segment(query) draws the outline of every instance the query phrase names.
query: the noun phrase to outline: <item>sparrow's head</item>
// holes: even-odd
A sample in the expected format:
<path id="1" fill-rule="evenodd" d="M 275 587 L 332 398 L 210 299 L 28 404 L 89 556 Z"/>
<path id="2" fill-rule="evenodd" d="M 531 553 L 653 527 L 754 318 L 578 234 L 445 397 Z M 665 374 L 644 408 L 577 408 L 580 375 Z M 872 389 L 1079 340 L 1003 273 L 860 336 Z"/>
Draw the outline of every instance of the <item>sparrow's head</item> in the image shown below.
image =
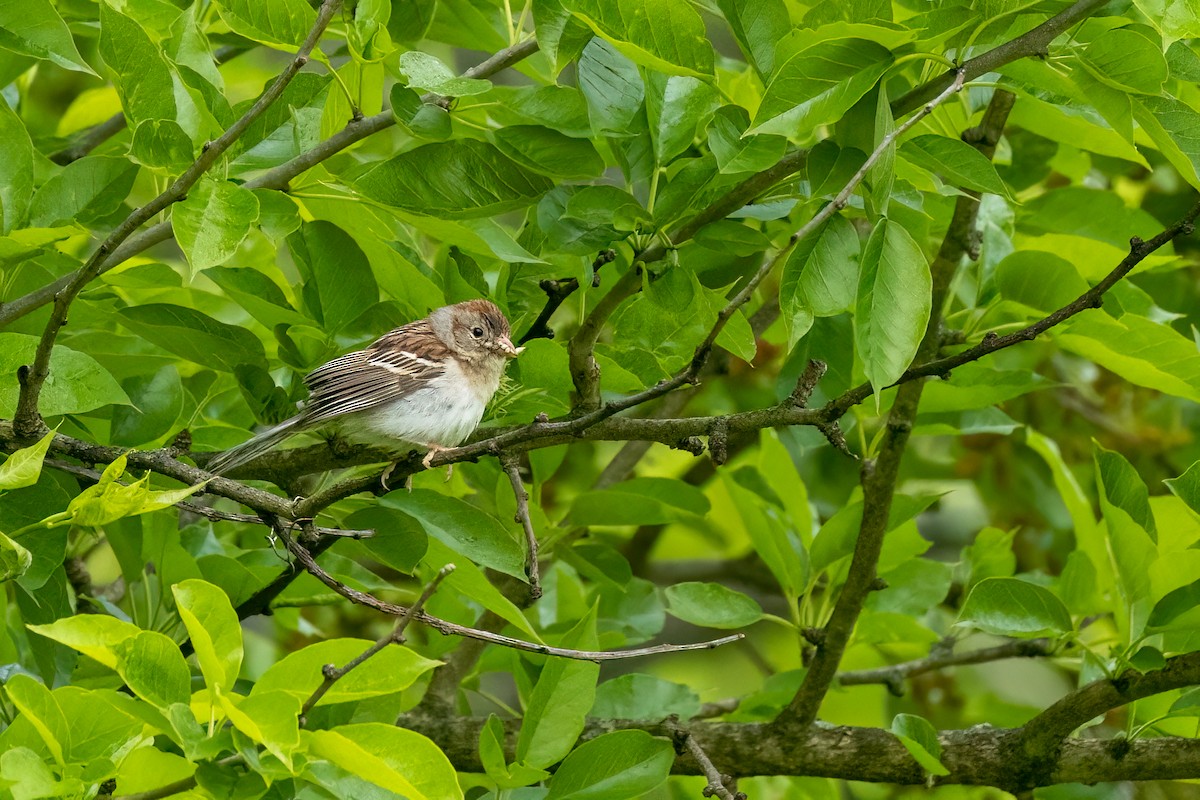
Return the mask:
<path id="1" fill-rule="evenodd" d="M 488 300 L 476 299 L 438 309 L 429 316 L 430 325 L 440 339 L 455 350 L 459 356 L 469 359 L 490 356 L 505 358 L 515 358 L 525 348 L 515 346 L 511 340 L 509 323 L 498 307 Z"/>

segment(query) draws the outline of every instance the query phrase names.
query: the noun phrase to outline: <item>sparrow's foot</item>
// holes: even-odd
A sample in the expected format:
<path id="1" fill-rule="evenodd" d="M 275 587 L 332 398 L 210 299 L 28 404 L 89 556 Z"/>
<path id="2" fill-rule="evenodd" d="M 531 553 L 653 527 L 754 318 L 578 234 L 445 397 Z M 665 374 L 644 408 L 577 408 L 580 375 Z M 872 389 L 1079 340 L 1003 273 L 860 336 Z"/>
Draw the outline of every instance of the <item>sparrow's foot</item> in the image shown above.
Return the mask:
<path id="1" fill-rule="evenodd" d="M 428 451 L 422 461 L 426 469 L 432 469 L 432 459 L 439 453 L 449 449 L 435 444 L 426 444 Z M 453 464 L 448 464 L 445 481 L 448 482 L 451 480 L 453 472 Z"/>
<path id="2" fill-rule="evenodd" d="M 391 463 L 382 474 L 380 478 L 381 485 L 385 491 L 391 491 L 391 487 L 389 484 L 390 477 L 400 462 L 396 461 Z M 412 474 L 406 474 L 403 485 L 406 490 L 411 493 L 412 489 Z"/>

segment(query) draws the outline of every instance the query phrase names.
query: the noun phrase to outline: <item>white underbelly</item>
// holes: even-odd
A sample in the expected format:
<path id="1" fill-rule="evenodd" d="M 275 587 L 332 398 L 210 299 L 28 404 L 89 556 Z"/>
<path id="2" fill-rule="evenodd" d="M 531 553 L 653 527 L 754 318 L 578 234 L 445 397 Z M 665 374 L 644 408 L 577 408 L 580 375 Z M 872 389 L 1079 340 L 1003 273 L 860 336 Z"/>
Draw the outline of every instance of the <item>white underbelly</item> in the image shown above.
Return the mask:
<path id="1" fill-rule="evenodd" d="M 487 404 L 472 392 L 446 392 L 426 389 L 421 390 L 399 400 L 359 412 L 365 427 L 378 436 L 393 440 L 422 445 L 455 446 L 468 437 L 478 425 Z"/>

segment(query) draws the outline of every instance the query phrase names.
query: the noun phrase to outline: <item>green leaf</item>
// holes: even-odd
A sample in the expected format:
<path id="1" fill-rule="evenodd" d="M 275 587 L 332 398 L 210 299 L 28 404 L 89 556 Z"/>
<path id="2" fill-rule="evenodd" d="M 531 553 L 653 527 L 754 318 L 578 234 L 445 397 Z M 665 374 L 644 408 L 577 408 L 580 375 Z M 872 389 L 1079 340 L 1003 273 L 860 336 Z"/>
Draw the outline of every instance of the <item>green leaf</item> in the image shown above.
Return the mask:
<path id="1" fill-rule="evenodd" d="M 228 181 L 205 176 L 189 190 L 187 197 L 176 205 L 172 213 L 172 224 L 175 235 L 194 272 L 222 264 L 231 259 L 259 217 L 259 199 L 250 191 Z"/>
<path id="2" fill-rule="evenodd" d="M 559 761 L 570 751 L 584 727 L 586 714 L 593 705 L 599 668 L 597 663 L 561 658 L 551 658 L 546 662 L 527 702 L 516 749 L 517 761 L 534 768 L 545 768 Z M 596 646 L 596 612 L 594 606 L 559 642 L 560 647 L 593 650 Z"/>
<path id="3" fill-rule="evenodd" d="M 41 474 L 42 465 L 46 454 L 55 434 L 54 430 L 50 431 L 35 444 L 18 450 L 9 455 L 4 463 L 0 465 L 0 490 L 9 490 L 27 487 L 36 484 Z"/>
<path id="4" fill-rule="evenodd" d="M 131 190 L 138 168 L 126 159 L 106 156 L 90 156 L 73 162 L 48 179 L 34 196 L 29 210 L 30 224 L 37 227 L 49 227 L 76 222 L 90 224 L 110 215 L 118 209 Z"/>
<path id="5" fill-rule="evenodd" d="M 21 226 L 29 209 L 34 187 L 33 168 L 33 147 L 28 133 L 22 121 L 7 103 L 0 103 L 0 235 L 6 235 L 12 230 Z M 6 11 L 0 9 L 0 44 L 4 40 L 2 16 Z M 5 5 L 10 9 L 16 7 Z"/>
<path id="6" fill-rule="evenodd" d="M 400 70 L 408 79 L 408 87 L 417 90 L 426 91 L 449 97 L 458 97 L 476 95 L 489 91 L 492 87 L 491 81 L 457 77 L 454 72 L 434 56 L 418 51 L 410 51 L 401 54 L 399 60 Z"/>
<path id="7" fill-rule="evenodd" d="M 1190 508 L 1200 515 L 1200 460 L 1192 464 L 1183 474 L 1176 478 L 1164 480 L 1170 492 L 1180 499 Z"/>
<path id="8" fill-rule="evenodd" d="M 330 761 L 347 771 L 383 788 L 412 800 L 462 800 L 463 796 L 454 768 L 443 752 L 424 735 L 388 724 L 377 723 L 339 725 L 335 730 L 302 732 L 302 742 L 312 754 Z"/>
<path id="9" fill-rule="evenodd" d="M 369 260 L 352 236 L 341 228 L 324 220 L 305 223 L 287 239 L 288 246 L 298 264 L 306 272 L 305 304 L 331 333 L 342 330 L 379 299 L 379 291 Z"/>
<path id="10" fill-rule="evenodd" d="M 246 363 L 265 365 L 265 356 L 262 344 L 258 337 L 246 329 L 220 322 L 195 309 L 163 303 L 148 303 L 120 309 L 118 315 L 120 323 L 143 338 L 164 349 L 207 368 L 233 372 L 238 365 Z"/>
<path id="11" fill-rule="evenodd" d="M 1049 313 L 1065 306 L 1076 299 L 1090 288 L 1071 262 L 1053 253 L 1036 250 L 1019 250 L 1005 257 L 996 268 L 996 283 L 1004 299 L 1020 303 L 1038 312 Z"/>
<path id="12" fill-rule="evenodd" d="M 580 92 L 586 102 L 591 130 L 601 136 L 628 135 L 645 129 L 642 109 L 645 96 L 645 85 L 637 65 L 602 38 L 594 37 L 583 49 L 577 64 L 577 79 Z"/>
<path id="13" fill-rule="evenodd" d="M 460 219 L 490 216 L 530 205 L 553 186 L 549 179 L 526 170 L 502 154 L 495 146 L 474 140 L 456 140 L 448 142 L 428 144 L 381 162 L 357 180 L 356 187 L 369 198 L 412 213 Z"/>
<path id="14" fill-rule="evenodd" d="M 1133 104 L 1134 116 L 1141 128 L 1148 134 L 1164 157 L 1177 169 L 1183 178 L 1195 187 L 1200 185 L 1200 114 L 1187 104 L 1174 98 L 1154 96 L 1136 98 Z"/>
<path id="15" fill-rule="evenodd" d="M 1195 5 L 1185 0 L 1135 0 L 1135 4 L 1169 41 L 1173 40 L 1200 36 L 1200 12 Z"/>
<path id="16" fill-rule="evenodd" d="M 202 271 L 203 275 L 217 285 L 225 295 L 242 307 L 256 320 L 266 327 L 273 329 L 276 325 L 312 324 L 309 319 L 295 310 L 278 284 L 261 271 L 251 268 L 229 267 L 217 267 Z"/>
<path id="17" fill-rule="evenodd" d="M 706 35 L 704 23 L 698 12 L 686 0 L 564 0 L 563 4 L 630 60 L 647 68 L 671 75 L 685 75 L 704 78 L 713 76 L 714 53 Z"/>
<path id="18" fill-rule="evenodd" d="M 121 762 L 115 778 L 123 793 L 136 794 L 144 792 L 153 793 L 160 793 L 153 790 L 165 790 L 167 785 L 190 778 L 197 771 L 198 765 L 178 755 L 161 751 L 152 747 L 140 747 L 129 753 Z"/>
<path id="19" fill-rule="evenodd" d="M 236 728 L 254 741 L 263 745 L 290 770 L 292 765 L 291 755 L 299 745 L 299 729 L 298 725 L 301 703 L 296 697 L 281 691 L 262 693 L 249 698 L 223 691 L 217 695 L 219 705 Z"/>
<path id="20" fill-rule="evenodd" d="M 816 128 L 836 122 L 862 97 L 872 88 L 892 62 L 893 57 L 888 49 L 871 41 L 859 39 L 823 40 L 780 65 L 767 88 L 749 133 L 770 133 L 809 139 Z"/>
<path id="21" fill-rule="evenodd" d="M 111 669 L 117 669 L 118 660 L 117 649 L 121 643 L 140 634 L 140 629 L 131 623 L 106 615 L 77 615 L 60 619 L 45 625 L 28 625 L 30 630 L 78 651 Z"/>
<path id="22" fill-rule="evenodd" d="M 699 489 L 677 481 L 663 478 L 634 478 L 606 489 L 585 492 L 576 497 L 566 518 L 573 526 L 663 524 L 703 516 L 709 509 L 708 500 Z"/>
<path id="23" fill-rule="evenodd" d="M 221 17 L 234 32 L 254 41 L 273 46 L 296 47 L 303 42 L 316 21 L 316 12 L 303 0 L 271 0 L 265 3 L 258 0 L 220 0 L 216 4 Z M 319 49 L 314 49 L 314 57 L 318 57 Z"/>
<path id="24" fill-rule="evenodd" d="M 1200 605 L 1200 579 L 1184 586 L 1169 592 L 1156 602 L 1150 613 L 1146 624 L 1148 629 L 1160 629 L 1168 627 L 1178 617 L 1188 611 Z"/>
<path id="25" fill-rule="evenodd" d="M 89 355 L 56 344 L 51 352 L 49 377 L 43 385 L 39 403 L 39 412 L 46 417 L 86 412 L 108 405 L 130 403 L 129 399 L 110 373 Z M 33 363 L 39 337 L 15 333 L 0 333 L 0 375 L 14 376 L 19 368 Z M 18 382 L 11 380 L 0 381 L 0 417 L 11 418 L 15 411 L 19 394 Z"/>
<path id="26" fill-rule="evenodd" d="M 384 504 L 419 521 L 427 533 L 458 553 L 478 564 L 524 580 L 524 546 L 516 537 L 517 530 L 514 526 L 511 531 L 492 516 L 463 500 L 426 489 L 416 489 L 399 500 L 385 499 Z"/>
<path id="27" fill-rule="evenodd" d="M 555 773 L 546 800 L 597 800 L 620 797 L 639 797 L 666 782 L 674 756 L 673 746 L 666 740 L 654 737 L 644 731 L 627 730 L 607 733 L 585 743 L 570 753 Z"/>
<path id="28" fill-rule="evenodd" d="M 737 106 L 724 105 L 716 112 L 707 132 L 707 143 L 722 174 L 735 174 L 762 171 L 775 164 L 784 156 L 788 142 L 784 137 L 767 135 L 742 136 L 749 125 L 749 118 L 745 110 Z"/>
<path id="29" fill-rule="evenodd" d="M 973 587 L 959 615 L 958 623 L 968 625 L 988 633 L 1019 638 L 1035 638 L 1055 634 L 1068 633 L 1074 629 L 1069 612 L 1060 599 L 1043 587 L 1015 578 L 990 577 L 981 581 Z"/>
<path id="30" fill-rule="evenodd" d="M 700 711 L 701 703 L 699 696 L 689 687 L 648 674 L 632 673 L 603 682 L 597 687 L 595 701 L 589 715 L 596 718 L 610 719 L 659 720 L 674 714 L 685 720 L 694 716 Z"/>
<path id="31" fill-rule="evenodd" d="M 189 703 L 191 695 L 191 675 L 178 645 L 168 637 L 155 631 L 141 631 L 137 635 L 124 639 L 114 647 L 118 658 L 117 669 L 123 680 L 138 697 L 161 710 L 165 710 L 175 703 Z"/>
<path id="32" fill-rule="evenodd" d="M 1063 348 L 1091 360 L 1131 382 L 1200 403 L 1200 356 L 1194 343 L 1168 326 L 1133 314 L 1125 314 L 1118 320 L 1098 309 L 1087 309 L 1058 327 L 1055 338 Z"/>
<path id="33" fill-rule="evenodd" d="M 706 125 L 719 104 L 719 95 L 712 86 L 696 78 L 685 76 L 666 76 L 651 71 L 647 76 L 645 101 L 650 133 L 657 163 L 663 166 L 691 147 L 698 128 Z"/>
<path id="34" fill-rule="evenodd" d="M 99 50 L 120 97 L 126 116 L 132 125 L 148 120 L 174 120 L 196 142 L 213 128 L 211 118 L 182 85 L 175 91 L 181 79 L 158 45 L 141 25 L 106 4 L 101 4 Z"/>
<path id="35" fill-rule="evenodd" d="M 284 692 L 292 695 L 303 704 L 323 681 L 322 668 L 327 664 L 343 667 L 372 646 L 373 642 L 364 639 L 340 638 L 314 643 L 288 654 L 270 666 L 258 680 L 250 693 L 251 697 L 270 692 Z M 365 668 L 352 670 L 334 684 L 317 704 L 354 702 L 399 692 L 409 687 L 422 675 L 438 666 L 440 662 L 428 659 L 401 645 L 394 645 L 379 651 Z"/>
<path id="36" fill-rule="evenodd" d="M 25 674 L 17 673 L 7 680 L 4 687 L 9 699 L 23 717 L 35 730 L 37 734 L 58 765 L 64 765 L 64 752 L 70 743 L 70 724 L 52 693 L 42 684 Z"/>
<path id="37" fill-rule="evenodd" d="M 177 609 L 190 637 L 206 683 L 212 692 L 226 692 L 231 689 L 240 672 L 243 655 L 242 635 L 239 620 L 226 594 L 213 584 L 197 579 L 188 579 L 171 587 Z"/>
<path id="38" fill-rule="evenodd" d="M 66 24 L 49 0 L 28 0 L 24 2 L 0 4 L 0 48 L 47 60 L 65 69 L 96 75 L 81 56 Z"/>
<path id="39" fill-rule="evenodd" d="M 1089 43 L 1083 53 L 1083 62 L 1097 79 L 1121 90 L 1150 94 L 1159 94 L 1168 75 L 1167 63 L 1159 44 L 1150 40 L 1147 36 L 1127 28 L 1118 28 L 1105 31 Z"/>
<path id="40" fill-rule="evenodd" d="M 784 266 L 780 289 L 780 303 L 786 325 L 799 315 L 830 316 L 845 312 L 853 307 L 858 278 L 857 264 L 860 248 L 858 236 L 850 222 L 840 215 L 834 215 L 825 223 L 796 243 Z M 796 336 L 790 334 L 788 343 L 793 344 Z"/>
<path id="41" fill-rule="evenodd" d="M 744 628 L 760 620 L 763 615 L 762 609 L 754 599 L 744 594 L 715 583 L 697 582 L 686 582 L 667 587 L 665 593 L 668 602 L 667 611 L 673 616 L 699 626 L 726 629 Z"/>
<path id="42" fill-rule="evenodd" d="M 894 718 L 890 729 L 924 770 L 932 775 L 948 775 L 949 771 L 939 762 L 942 750 L 935 730 L 930 722 L 923 718 L 912 714 L 898 714 Z"/>
<path id="43" fill-rule="evenodd" d="M 33 556 L 27 549 L 5 534 L 0 530 L 0 583 L 22 577 L 28 572 L 33 562 Z"/>
<path id="44" fill-rule="evenodd" d="M 1011 196 L 991 161 L 975 148 L 959 139 L 929 134 L 916 136 L 902 143 L 899 149 L 899 155 L 911 163 L 937 174 L 948 184 L 984 193 L 991 193 L 1006 197 Z"/>
<path id="45" fill-rule="evenodd" d="M 606 164 L 589 140 L 572 138 L 550 128 L 534 125 L 512 125 L 494 131 L 494 140 L 500 152 L 521 166 L 539 173 L 553 177 L 580 180 L 599 176 L 604 170 Z"/>
<path id="46" fill-rule="evenodd" d="M 545 770 L 532 768 L 519 763 L 507 765 L 504 743 L 506 737 L 503 722 L 494 714 L 489 716 L 487 721 L 481 730 L 479 746 L 480 759 L 488 776 L 502 789 L 509 789 L 528 785 L 544 780 L 551 774 Z"/>
<path id="47" fill-rule="evenodd" d="M 111 441 L 116 444 L 131 446 L 144 445 L 173 431 L 176 421 L 183 409 L 184 393 L 178 369 L 174 364 L 168 364 L 153 374 L 134 376 L 123 381 L 122 387 L 130 397 L 131 405 L 114 408 L 112 418 Z"/>
<path id="48" fill-rule="evenodd" d="M 437 539 L 428 540 L 428 550 L 423 560 L 433 571 L 453 562 L 456 568 L 444 581 L 447 588 L 477 603 L 519 629 L 526 637 L 538 642 L 542 641 L 541 636 L 525 617 L 521 610 L 490 581 L 482 570 L 471 561 L 460 557 L 454 551 Z"/>
<path id="49" fill-rule="evenodd" d="M 862 256 L 855 310 L 854 326 L 856 350 L 863 363 L 868 380 L 877 391 L 895 382 L 910 365 L 924 334 L 930 316 L 932 281 L 924 253 L 900 223 L 882 217 L 872 232 Z"/>
<path id="50" fill-rule="evenodd" d="M 752 3 L 747 3 L 740 0 L 717 0 L 717 4 L 729 25 L 746 59 L 765 82 L 774 69 L 777 43 L 789 32 L 791 24 L 784 0 L 758 0 Z"/>

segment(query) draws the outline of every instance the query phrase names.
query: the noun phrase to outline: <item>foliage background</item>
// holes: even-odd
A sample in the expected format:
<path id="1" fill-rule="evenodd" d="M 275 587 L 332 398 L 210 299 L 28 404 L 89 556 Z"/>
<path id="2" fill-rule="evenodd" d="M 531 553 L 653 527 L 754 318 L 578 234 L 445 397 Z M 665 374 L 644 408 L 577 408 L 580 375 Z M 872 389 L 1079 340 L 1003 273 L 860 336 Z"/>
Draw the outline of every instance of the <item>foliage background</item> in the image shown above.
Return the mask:
<path id="1" fill-rule="evenodd" d="M 31 0 L 0 10 L 0 449 L 0 563 L 5 577 L 0 785 L 14 796 L 469 797 L 684 797 L 736 791 L 704 768 L 734 775 L 750 797 L 1003 796 L 1074 797 L 1187 796 L 1188 785 L 1121 782 L 1200 778 L 1197 630 L 1200 485 L 1195 402 L 1200 396 L 1196 243 L 1188 238 L 1200 165 L 1200 15 L 1189 2 L 662 0 L 427 0 L 308 5 L 302 0 Z M 436 463 L 458 463 L 451 481 L 406 456 L 391 483 L 413 472 L 413 492 L 380 489 L 382 451 L 320 436 L 201 487 L 205 457 L 294 412 L 308 370 L 446 302 L 490 296 L 529 341 L 476 439 Z M 393 629 L 393 615 L 453 562 L 424 611 L 472 631 L 466 640 L 419 623 L 318 697 L 324 663 L 344 665 Z M 715 649 L 590 662 L 500 646 L 495 635 L 589 653 L 710 639 L 733 631 L 746 638 Z M 540 575 L 532 592 L 524 523 L 540 541 Z M 942 95 L 959 63 L 968 87 Z M 823 208 L 833 218 L 794 237 Z"/>

